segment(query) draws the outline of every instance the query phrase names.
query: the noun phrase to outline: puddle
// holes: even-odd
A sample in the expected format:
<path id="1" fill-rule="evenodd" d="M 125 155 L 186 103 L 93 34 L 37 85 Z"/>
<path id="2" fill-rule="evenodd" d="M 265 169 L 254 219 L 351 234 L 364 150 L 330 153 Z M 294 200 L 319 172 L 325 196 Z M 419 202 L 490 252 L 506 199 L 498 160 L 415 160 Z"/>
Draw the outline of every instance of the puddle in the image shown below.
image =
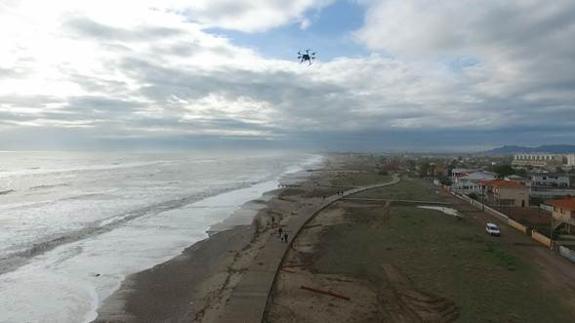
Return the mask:
<path id="1" fill-rule="evenodd" d="M 456 210 L 452 208 L 436 206 L 417 206 L 418 208 L 434 210 L 442 212 L 448 215 L 451 215 L 457 217 L 462 217 L 462 215 Z"/>

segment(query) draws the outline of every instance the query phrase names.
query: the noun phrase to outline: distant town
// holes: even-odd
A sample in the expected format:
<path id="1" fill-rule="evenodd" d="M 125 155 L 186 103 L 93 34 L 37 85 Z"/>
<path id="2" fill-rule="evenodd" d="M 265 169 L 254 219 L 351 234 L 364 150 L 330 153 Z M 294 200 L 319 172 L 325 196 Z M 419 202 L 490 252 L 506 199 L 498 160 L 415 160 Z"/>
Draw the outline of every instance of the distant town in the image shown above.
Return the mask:
<path id="1" fill-rule="evenodd" d="M 536 240 L 561 254 L 572 258 L 575 253 L 571 248 L 575 247 L 575 153 L 560 153 L 532 152 L 511 154 L 443 155 L 405 154 L 386 159 L 382 171 L 392 171 L 401 169 L 431 181 L 437 186 L 470 203 L 497 216 L 515 228 L 531 236 Z"/>

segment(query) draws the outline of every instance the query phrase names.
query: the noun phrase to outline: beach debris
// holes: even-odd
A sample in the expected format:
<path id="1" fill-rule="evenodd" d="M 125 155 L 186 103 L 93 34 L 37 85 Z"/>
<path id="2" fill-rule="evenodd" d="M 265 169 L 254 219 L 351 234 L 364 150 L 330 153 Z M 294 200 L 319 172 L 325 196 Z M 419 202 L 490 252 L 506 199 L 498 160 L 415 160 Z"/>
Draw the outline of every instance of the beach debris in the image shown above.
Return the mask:
<path id="1" fill-rule="evenodd" d="M 334 297 L 349 301 L 351 300 L 349 297 L 330 291 L 318 289 L 301 285 L 300 288 L 306 290 L 313 292 L 331 296 Z"/>
<path id="2" fill-rule="evenodd" d="M 285 268 L 281 268 L 281 269 L 283 272 L 292 273 L 296 273 L 296 271 L 289 269 Z"/>

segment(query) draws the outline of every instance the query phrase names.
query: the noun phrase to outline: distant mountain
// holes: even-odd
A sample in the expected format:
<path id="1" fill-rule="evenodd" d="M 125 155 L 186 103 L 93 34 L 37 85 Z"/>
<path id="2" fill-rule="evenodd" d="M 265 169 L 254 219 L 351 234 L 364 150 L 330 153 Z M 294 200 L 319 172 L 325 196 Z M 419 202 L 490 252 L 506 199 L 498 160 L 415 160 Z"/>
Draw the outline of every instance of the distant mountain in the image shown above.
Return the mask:
<path id="1" fill-rule="evenodd" d="M 535 147 L 530 147 L 509 145 L 505 145 L 485 152 L 485 153 L 495 155 L 500 155 L 520 153 L 552 153 L 556 154 L 575 153 L 575 145 L 543 145 Z"/>

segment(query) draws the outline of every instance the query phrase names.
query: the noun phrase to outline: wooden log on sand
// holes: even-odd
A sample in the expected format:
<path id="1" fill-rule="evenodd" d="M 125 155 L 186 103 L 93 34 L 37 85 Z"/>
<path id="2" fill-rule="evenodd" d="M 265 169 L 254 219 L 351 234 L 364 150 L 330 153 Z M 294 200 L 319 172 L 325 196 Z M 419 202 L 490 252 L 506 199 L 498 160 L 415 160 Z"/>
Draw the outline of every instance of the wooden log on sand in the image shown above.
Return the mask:
<path id="1" fill-rule="evenodd" d="M 305 286 L 302 285 L 300 288 L 306 290 L 322 294 L 331 296 L 345 300 L 349 301 L 351 300 L 349 297 L 342 295 L 329 291 L 322 290 Z"/>

